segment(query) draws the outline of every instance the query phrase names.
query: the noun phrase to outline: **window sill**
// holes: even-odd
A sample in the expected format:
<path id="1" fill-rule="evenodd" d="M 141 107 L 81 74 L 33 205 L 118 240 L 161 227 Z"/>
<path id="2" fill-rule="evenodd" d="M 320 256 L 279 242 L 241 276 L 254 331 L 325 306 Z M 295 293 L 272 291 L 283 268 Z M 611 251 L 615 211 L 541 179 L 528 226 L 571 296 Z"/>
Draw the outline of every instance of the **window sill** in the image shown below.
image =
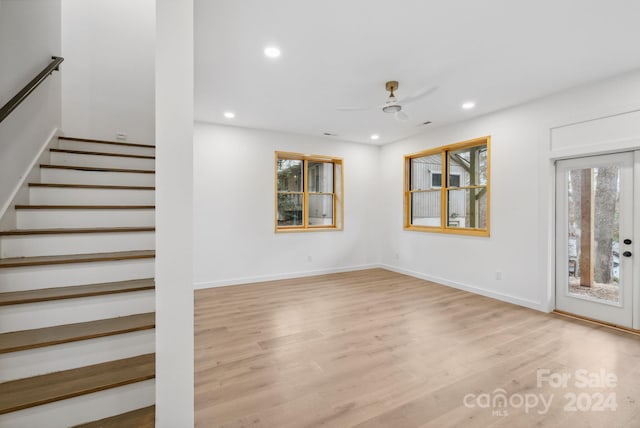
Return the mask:
<path id="1" fill-rule="evenodd" d="M 419 226 L 405 226 L 403 230 L 421 232 L 447 234 L 460 235 L 473 236 L 486 237 L 490 237 L 490 231 L 483 229 L 466 229 L 444 228 L 431 227 Z"/>
<path id="2" fill-rule="evenodd" d="M 344 229 L 333 226 L 331 227 L 317 227 L 299 228 L 295 227 L 287 228 L 276 228 L 274 233 L 286 233 L 309 232 L 332 232 L 341 231 Z"/>

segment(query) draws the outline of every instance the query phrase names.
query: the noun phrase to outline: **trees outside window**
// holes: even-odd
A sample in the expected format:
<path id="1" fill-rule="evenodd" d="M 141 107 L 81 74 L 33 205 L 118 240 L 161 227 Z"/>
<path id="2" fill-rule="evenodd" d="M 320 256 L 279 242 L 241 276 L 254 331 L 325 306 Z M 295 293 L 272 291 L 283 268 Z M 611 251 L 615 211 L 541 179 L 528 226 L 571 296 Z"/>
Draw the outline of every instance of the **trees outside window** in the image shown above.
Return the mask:
<path id="1" fill-rule="evenodd" d="M 432 149 L 405 156 L 404 210 L 405 229 L 419 231 L 489 236 L 490 186 L 490 136 Z"/>
<path id="2" fill-rule="evenodd" d="M 285 152 L 276 152 L 276 219 L 275 226 L 277 232 L 290 231 L 336 230 L 342 230 L 343 184 L 343 164 L 341 159 L 323 156 L 314 156 Z"/>

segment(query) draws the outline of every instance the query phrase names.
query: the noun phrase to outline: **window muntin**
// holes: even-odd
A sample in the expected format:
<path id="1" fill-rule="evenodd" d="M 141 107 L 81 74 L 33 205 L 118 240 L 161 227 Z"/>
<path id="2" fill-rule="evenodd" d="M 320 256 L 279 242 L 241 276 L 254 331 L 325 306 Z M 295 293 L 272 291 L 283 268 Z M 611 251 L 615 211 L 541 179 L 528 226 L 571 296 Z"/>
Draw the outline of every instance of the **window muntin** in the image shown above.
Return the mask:
<path id="1" fill-rule="evenodd" d="M 405 229 L 414 230 L 489 236 L 489 163 L 490 137 L 481 138 L 405 156 Z M 448 177 L 447 182 L 442 184 L 443 177 Z"/>
<path id="2" fill-rule="evenodd" d="M 442 173 L 432 173 L 431 178 L 431 186 L 434 188 L 438 188 L 442 187 Z M 454 174 L 449 174 L 449 187 L 460 187 L 460 175 Z"/>
<path id="3" fill-rule="evenodd" d="M 342 159 L 319 156 L 311 156 L 293 153 L 276 152 L 276 231 L 342 230 Z"/>

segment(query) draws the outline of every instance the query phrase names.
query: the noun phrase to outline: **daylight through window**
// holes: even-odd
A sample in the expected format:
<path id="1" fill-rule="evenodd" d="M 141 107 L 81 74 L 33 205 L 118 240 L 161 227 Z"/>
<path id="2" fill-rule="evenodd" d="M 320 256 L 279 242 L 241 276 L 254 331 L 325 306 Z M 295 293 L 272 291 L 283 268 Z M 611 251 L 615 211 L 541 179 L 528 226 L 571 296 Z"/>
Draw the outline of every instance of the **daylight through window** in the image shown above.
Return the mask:
<path id="1" fill-rule="evenodd" d="M 405 229 L 413 230 L 489 236 L 490 155 L 490 136 L 428 150 L 405 156 Z"/>
<path id="2" fill-rule="evenodd" d="M 283 152 L 276 152 L 276 231 L 342 230 L 343 184 L 343 167 L 341 159 L 330 157 Z"/>

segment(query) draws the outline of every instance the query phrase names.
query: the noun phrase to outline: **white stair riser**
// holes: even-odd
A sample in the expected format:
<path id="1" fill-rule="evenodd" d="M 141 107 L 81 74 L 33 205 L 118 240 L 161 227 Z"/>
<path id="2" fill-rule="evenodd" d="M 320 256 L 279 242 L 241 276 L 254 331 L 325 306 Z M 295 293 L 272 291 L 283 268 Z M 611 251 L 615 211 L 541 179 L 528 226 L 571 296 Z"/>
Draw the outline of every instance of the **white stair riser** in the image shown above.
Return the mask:
<path id="1" fill-rule="evenodd" d="M 0 291 L 5 292 L 30 290 L 57 287 L 113 282 L 154 277 L 155 260 L 153 258 L 108 262 L 82 263 L 0 269 Z"/>
<path id="2" fill-rule="evenodd" d="M 128 227 L 153 226 L 155 222 L 155 211 L 152 209 L 122 209 L 118 210 L 106 209 L 77 209 L 73 210 L 59 209 L 51 210 L 47 209 L 33 210 L 28 209 L 17 211 L 17 225 L 19 229 L 65 228 L 106 227 Z"/>
<path id="3" fill-rule="evenodd" d="M 66 184 L 108 185 L 150 186 L 154 186 L 155 174 L 119 172 L 87 171 L 63 169 L 41 168 L 41 179 L 43 183 Z"/>
<path id="4" fill-rule="evenodd" d="M 0 354 L 0 382 L 18 379 L 91 365 L 155 352 L 155 329 L 150 329 L 128 333 L 38 348 L 4 354 Z"/>
<path id="5" fill-rule="evenodd" d="M 82 423 L 100 419 L 153 405 L 155 401 L 155 382 L 154 379 L 97 392 L 10 413 L 0 416 L 0 426 L 14 428 L 64 428 Z"/>
<path id="6" fill-rule="evenodd" d="M 153 250 L 155 246 L 155 232 L 128 232 L 124 233 L 58 234 L 52 235 L 28 235 L 5 237 L 0 238 L 0 258 L 47 256 L 52 255 L 77 254 L 141 250 Z"/>
<path id="7" fill-rule="evenodd" d="M 153 205 L 155 199 L 153 190 L 100 189 L 95 189 L 43 187 L 31 187 L 29 190 L 30 204 L 88 205 L 115 204 Z"/>
<path id="8" fill-rule="evenodd" d="M 59 140 L 58 148 L 63 149 L 70 150 L 89 151 L 110 153 L 127 154 L 150 156 L 155 156 L 155 148 L 125 146 L 108 144 L 93 143 L 77 141 Z"/>
<path id="9" fill-rule="evenodd" d="M 134 158 L 114 156 L 106 156 L 55 152 L 51 152 L 51 163 L 55 165 L 91 166 L 95 167 L 114 168 L 147 169 L 155 169 L 155 159 Z"/>
<path id="10" fill-rule="evenodd" d="M 75 299 L 69 299 L 7 306 L 0 307 L 0 333 L 39 328 L 110 318 L 154 311 L 155 303 L 155 294 L 153 290 L 145 290 L 134 292 L 113 294 Z"/>

